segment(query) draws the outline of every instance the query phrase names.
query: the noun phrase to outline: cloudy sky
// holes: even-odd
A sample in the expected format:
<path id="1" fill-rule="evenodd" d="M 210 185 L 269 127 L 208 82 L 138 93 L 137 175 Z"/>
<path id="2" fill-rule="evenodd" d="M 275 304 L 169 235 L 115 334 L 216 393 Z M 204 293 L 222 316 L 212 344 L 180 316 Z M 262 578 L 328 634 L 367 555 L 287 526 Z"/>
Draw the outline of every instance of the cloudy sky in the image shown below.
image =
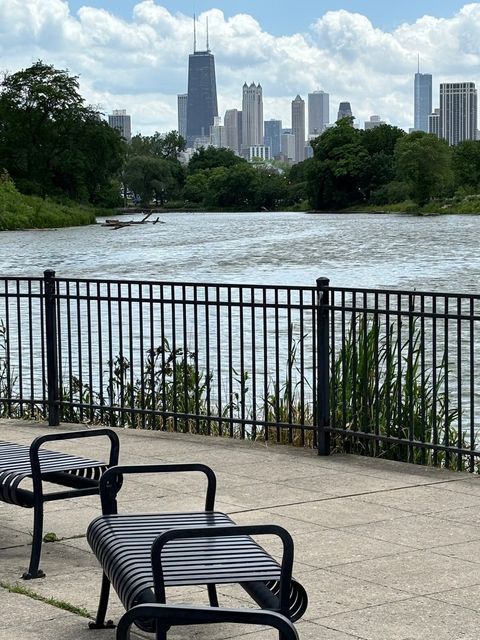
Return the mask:
<path id="1" fill-rule="evenodd" d="M 196 11 L 198 42 L 203 45 L 207 15 L 210 29 L 210 47 L 215 56 L 220 115 L 228 108 L 241 108 L 241 88 L 244 82 L 260 82 L 264 88 L 264 118 L 281 118 L 286 127 L 290 125 L 290 103 L 297 93 L 306 98 L 308 92 L 321 88 L 330 94 L 331 120 L 335 120 L 339 101 L 349 100 L 360 125 L 374 113 L 390 123 L 407 129 L 413 124 L 413 78 L 420 53 L 421 71 L 433 73 L 434 107 L 438 100 L 438 84 L 447 81 L 472 81 L 480 84 L 480 3 L 467 3 L 450 0 L 387 2 L 383 0 L 275 0 L 211 0 L 0 0 L 0 71 L 15 72 L 40 59 L 79 76 L 81 91 L 89 103 L 99 107 L 105 113 L 124 108 L 131 114 L 133 131 L 145 134 L 177 128 L 176 94 L 186 92 L 188 55 L 192 50 L 192 12 Z"/>

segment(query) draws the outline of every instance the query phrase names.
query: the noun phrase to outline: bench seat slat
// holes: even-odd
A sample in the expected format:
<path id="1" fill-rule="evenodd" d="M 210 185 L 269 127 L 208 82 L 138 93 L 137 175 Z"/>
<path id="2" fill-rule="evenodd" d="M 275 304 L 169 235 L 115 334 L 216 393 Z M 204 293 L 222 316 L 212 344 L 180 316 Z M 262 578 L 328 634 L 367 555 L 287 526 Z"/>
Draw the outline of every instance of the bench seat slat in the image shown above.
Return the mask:
<path id="1" fill-rule="evenodd" d="M 0 500 L 12 504 L 25 507 L 31 507 L 33 502 L 17 492 L 21 482 L 32 475 L 30 459 L 30 447 L 8 442 L 0 441 Z M 48 474 L 54 474 L 60 472 L 70 473 L 74 475 L 98 480 L 107 467 L 105 463 L 97 460 L 85 458 L 70 454 L 43 449 L 38 452 L 41 472 L 48 481 Z"/>
<path id="2" fill-rule="evenodd" d="M 127 610 L 142 600 L 144 590 L 153 590 L 153 579 L 150 553 L 152 544 L 158 535 L 169 529 L 226 526 L 235 524 L 226 514 L 215 512 L 194 512 L 190 513 L 140 514 L 117 514 L 100 516 L 91 523 L 87 532 L 87 540 L 124 605 Z M 280 576 L 280 565 L 264 549 L 247 535 L 224 538 L 197 538 L 193 540 L 175 540 L 167 543 L 162 553 L 162 563 L 166 586 L 247 582 L 263 580 L 278 580 Z"/>

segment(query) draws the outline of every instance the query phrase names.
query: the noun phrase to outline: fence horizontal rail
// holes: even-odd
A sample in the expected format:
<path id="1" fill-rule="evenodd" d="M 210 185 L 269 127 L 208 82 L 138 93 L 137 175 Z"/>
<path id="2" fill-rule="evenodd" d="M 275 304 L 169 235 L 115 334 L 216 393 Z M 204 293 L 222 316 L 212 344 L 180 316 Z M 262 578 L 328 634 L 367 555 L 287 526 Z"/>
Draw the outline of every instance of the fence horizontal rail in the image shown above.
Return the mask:
<path id="1" fill-rule="evenodd" d="M 336 450 L 476 471 L 480 452 L 477 440 L 480 399 L 480 296 L 449 293 L 364 289 L 334 287 L 323 277 L 312 287 L 59 278 L 49 270 L 40 278 L 0 277 L 0 416 L 47 416 L 52 424 L 59 421 L 100 423 L 115 426 L 181 431 L 316 446 L 321 454 Z"/>

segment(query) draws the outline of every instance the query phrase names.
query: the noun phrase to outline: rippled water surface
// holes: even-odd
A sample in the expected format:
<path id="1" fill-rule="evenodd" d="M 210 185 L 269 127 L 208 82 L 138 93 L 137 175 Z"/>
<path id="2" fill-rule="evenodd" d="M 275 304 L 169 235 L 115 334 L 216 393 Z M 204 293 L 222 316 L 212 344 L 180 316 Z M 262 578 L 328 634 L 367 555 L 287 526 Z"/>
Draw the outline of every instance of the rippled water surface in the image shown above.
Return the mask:
<path id="1" fill-rule="evenodd" d="M 420 290 L 431 290 L 478 293 L 480 268 L 480 216 L 419 217 L 400 215 L 358 214 L 248 213 L 172 213 L 159 215 L 164 224 L 136 226 L 115 231 L 98 225 L 80 228 L 9 232 L 0 233 L 0 270 L 1 274 L 38 276 L 47 268 L 54 268 L 59 276 L 143 279 L 176 281 L 275 284 L 314 284 L 317 277 L 326 275 L 334 286 L 413 288 Z"/>

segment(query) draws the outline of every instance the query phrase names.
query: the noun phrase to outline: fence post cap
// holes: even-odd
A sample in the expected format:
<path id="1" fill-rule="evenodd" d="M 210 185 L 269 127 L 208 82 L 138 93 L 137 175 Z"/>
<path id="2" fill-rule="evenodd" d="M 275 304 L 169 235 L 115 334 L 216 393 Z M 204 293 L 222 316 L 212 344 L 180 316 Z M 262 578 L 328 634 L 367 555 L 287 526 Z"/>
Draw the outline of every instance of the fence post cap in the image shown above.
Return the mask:
<path id="1" fill-rule="evenodd" d="M 51 269 L 48 269 L 44 271 L 44 278 L 49 279 L 54 278 L 55 276 L 55 270 Z"/>
<path id="2" fill-rule="evenodd" d="M 330 283 L 330 279 L 326 277 L 318 277 L 316 281 L 317 288 L 323 288 L 328 287 Z"/>

